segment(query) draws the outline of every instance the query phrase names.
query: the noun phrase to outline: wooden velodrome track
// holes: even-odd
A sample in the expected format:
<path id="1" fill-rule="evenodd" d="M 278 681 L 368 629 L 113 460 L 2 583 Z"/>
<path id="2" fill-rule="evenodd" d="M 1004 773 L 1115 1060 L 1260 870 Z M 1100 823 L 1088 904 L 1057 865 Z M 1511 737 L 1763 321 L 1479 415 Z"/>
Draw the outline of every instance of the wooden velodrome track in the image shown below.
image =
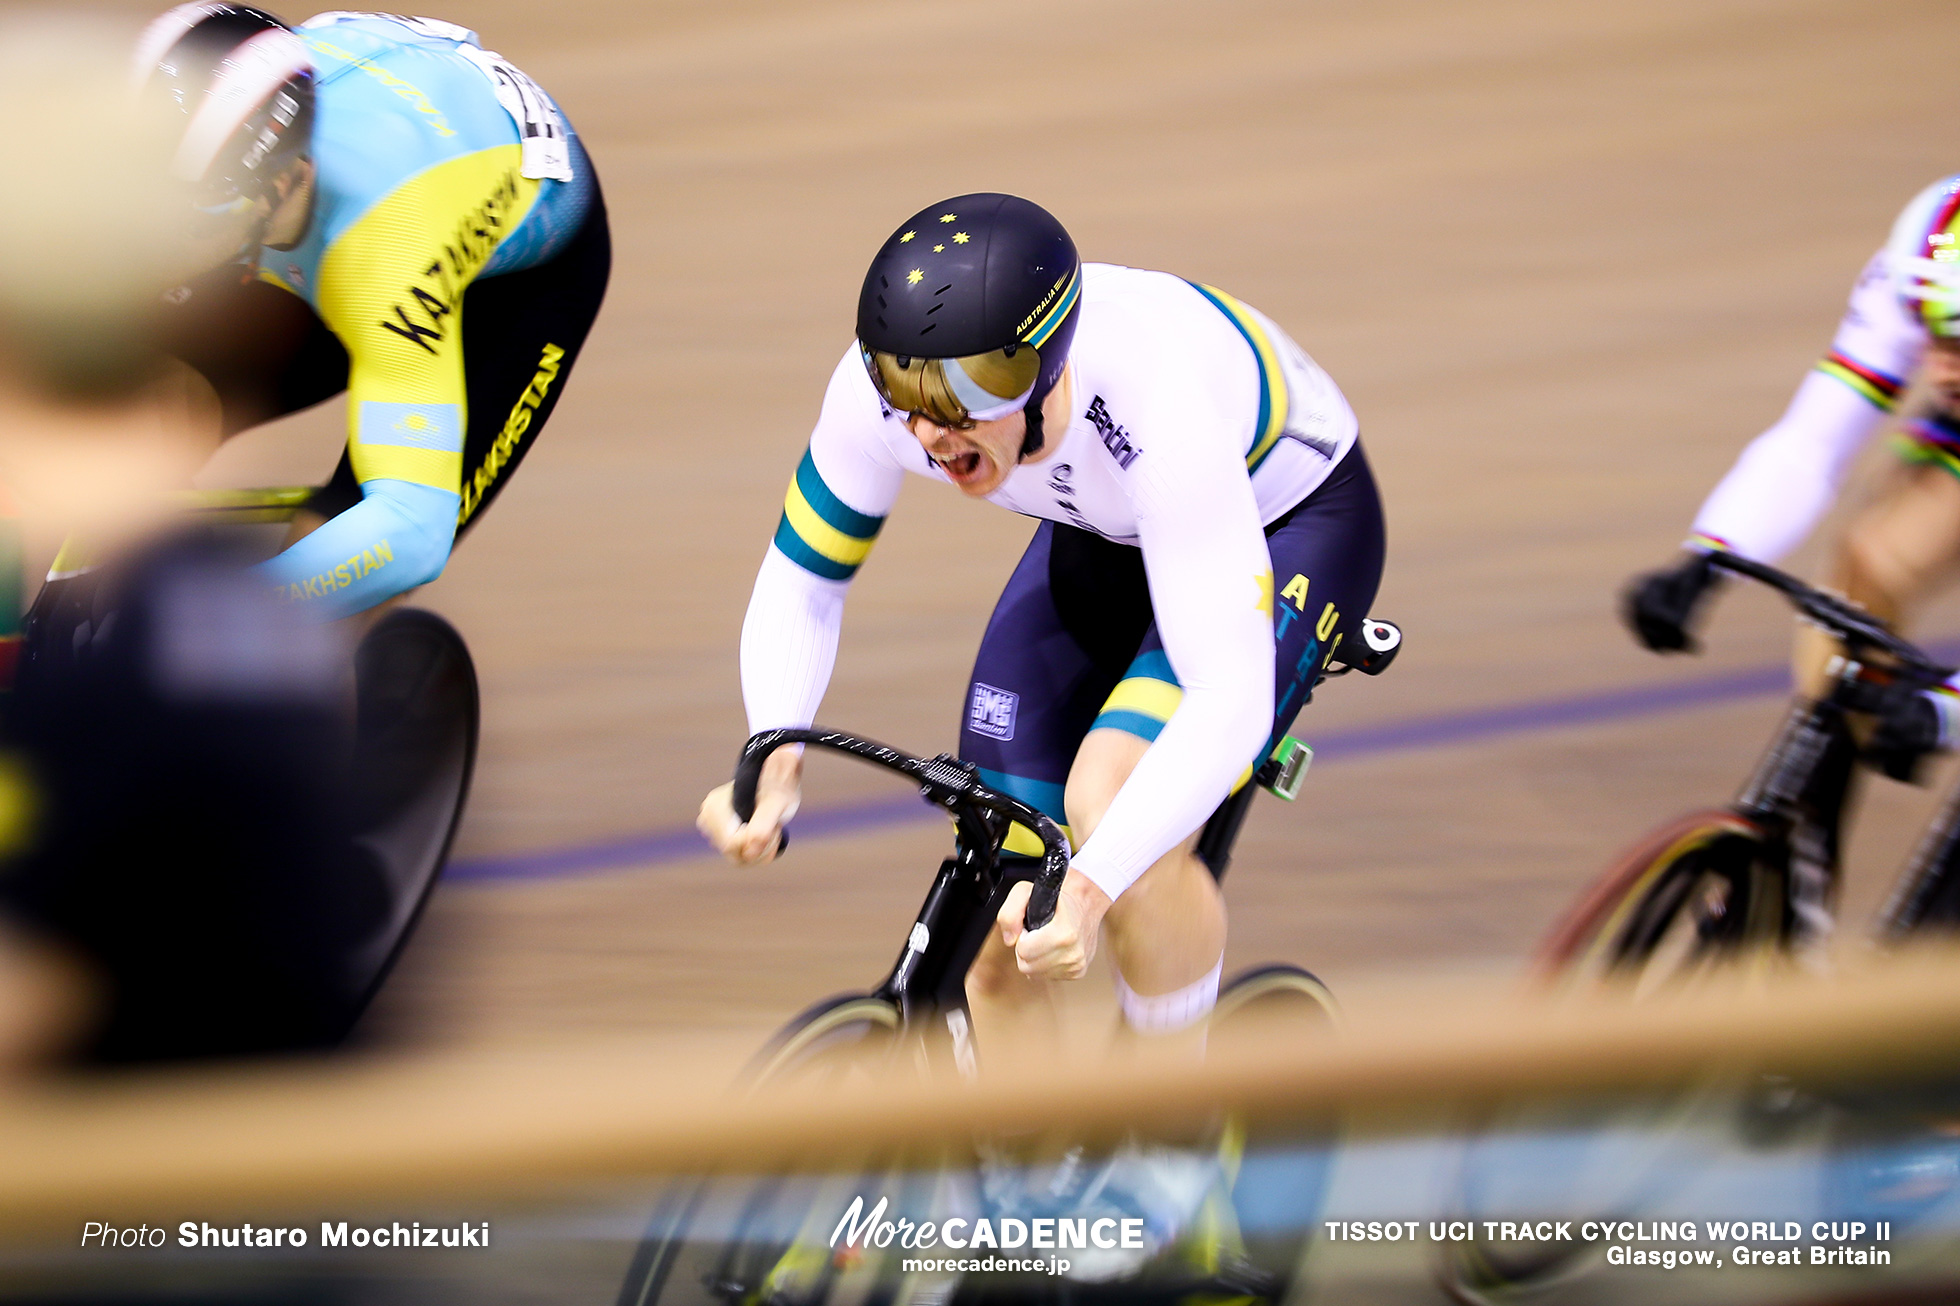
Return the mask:
<path id="1" fill-rule="evenodd" d="M 1731 594 L 1703 659 L 1663 661 L 1635 650 L 1611 614 L 1623 578 L 1667 559 L 1701 496 L 1822 351 L 1855 274 L 1915 189 L 1958 167 L 1960 29 L 1939 0 L 1641 0 L 1637 3 L 1260 0 L 1002 0 L 982 7 L 897 0 L 748 0 L 735 4 L 448 0 L 439 16 L 467 23 L 551 89 L 585 137 L 607 187 L 617 255 L 609 302 L 554 422 L 512 486 L 425 598 L 468 633 L 484 677 L 486 731 L 476 794 L 458 854 L 467 861 L 685 827 L 744 735 L 734 654 L 746 594 L 829 371 L 848 342 L 862 265 L 894 220 L 945 193 L 1000 188 L 1036 197 L 1071 226 L 1085 257 L 1170 270 L 1225 286 L 1275 317 L 1334 374 L 1358 411 L 1390 514 L 1390 567 L 1377 611 L 1404 624 L 1409 647 L 1389 677 L 1331 685 L 1301 719 L 1304 736 L 1702 678 L 1779 661 L 1788 623 L 1766 598 Z M 1763 693 L 1714 705 L 1375 754 L 1317 769 L 1298 804 L 1256 808 L 1230 879 L 1233 963 L 1284 957 L 1312 965 L 1333 983 L 1441 966 L 1512 970 L 1559 907 L 1617 846 L 1668 813 L 1728 796 L 1770 728 L 1780 701 Z M 815 996 L 872 981 L 888 965 L 944 839 L 939 825 L 916 823 L 800 843 L 785 864 L 734 871 L 705 855 L 604 872 L 445 886 L 376 1023 L 419 1040 L 507 1043 L 583 1030 L 766 1029 Z M 857 585 L 825 720 L 923 752 L 951 746 L 972 648 L 1031 524 L 924 483 L 910 486 Z M 234 441 L 210 472 L 213 484 L 324 476 L 340 433 L 336 407 Z M 1889 785 L 1870 795 L 1852 852 L 1851 913 L 1863 917 L 1932 800 Z M 881 778 L 839 762 L 817 770 L 806 811 L 891 796 Z M 1960 633 L 1960 606 L 1945 604 L 1921 628 Z"/>

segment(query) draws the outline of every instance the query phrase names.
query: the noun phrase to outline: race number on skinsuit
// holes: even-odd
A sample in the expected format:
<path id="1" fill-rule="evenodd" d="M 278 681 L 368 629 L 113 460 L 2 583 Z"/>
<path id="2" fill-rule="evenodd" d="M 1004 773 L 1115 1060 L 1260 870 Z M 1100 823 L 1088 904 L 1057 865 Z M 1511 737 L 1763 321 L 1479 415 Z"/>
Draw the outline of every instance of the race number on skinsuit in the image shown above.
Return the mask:
<path id="1" fill-rule="evenodd" d="M 459 48 L 457 53 L 470 60 L 490 79 L 498 100 L 517 125 L 522 139 L 521 175 L 534 179 L 554 179 L 565 183 L 573 180 L 569 147 L 561 117 L 539 86 L 527 75 L 510 65 L 500 55 L 471 44 Z"/>
<path id="2" fill-rule="evenodd" d="M 520 170 L 523 177 L 570 182 L 573 176 L 564 122 L 538 84 L 496 52 L 483 49 L 476 31 L 441 20 L 388 13 L 331 10 L 308 21 L 309 28 L 376 17 L 386 18 L 424 36 L 458 43 L 456 53 L 473 63 L 491 83 L 498 101 L 519 129 L 522 150 Z"/>

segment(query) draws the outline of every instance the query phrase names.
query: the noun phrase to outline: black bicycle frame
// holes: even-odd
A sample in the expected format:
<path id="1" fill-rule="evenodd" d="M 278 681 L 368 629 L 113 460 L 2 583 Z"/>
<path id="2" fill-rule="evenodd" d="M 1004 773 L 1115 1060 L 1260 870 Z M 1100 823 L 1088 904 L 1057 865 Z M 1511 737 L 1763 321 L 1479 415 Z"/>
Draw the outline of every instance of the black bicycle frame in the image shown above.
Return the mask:
<path id="1" fill-rule="evenodd" d="M 1880 915 L 1879 935 L 1889 941 L 1897 941 L 1916 930 L 1935 927 L 1949 930 L 1960 928 L 1960 786 L 1950 793 L 1920 841 Z"/>
<path id="2" fill-rule="evenodd" d="M 735 771 L 731 805 L 744 822 L 753 817 L 757 788 L 766 757 L 787 744 L 809 744 L 840 751 L 889 769 L 918 783 L 925 800 L 948 810 L 957 826 L 956 855 L 942 862 L 897 961 L 875 995 L 896 1003 L 908 1024 L 924 1014 L 946 1012 L 957 1056 L 964 1038 L 965 979 L 1010 889 L 1025 879 L 1034 884 L 1023 919 L 1027 930 L 1038 929 L 1052 919 L 1069 863 L 1069 845 L 1059 826 L 1043 812 L 979 783 L 977 769 L 945 753 L 928 760 L 844 732 L 813 728 L 760 731 L 745 743 Z M 1257 787 L 1272 782 L 1265 770 L 1279 764 L 1267 758 L 1249 782 L 1225 799 L 1205 823 L 1194 850 L 1215 878 L 1221 878 Z M 1353 653 L 1334 665 L 1323 664 L 1313 684 L 1353 671 L 1378 676 L 1395 660 L 1403 638 L 1395 624 L 1370 617 L 1363 622 Z M 1014 823 L 1034 831 L 1044 847 L 1041 858 L 1002 857 L 1001 844 Z"/>
<path id="3" fill-rule="evenodd" d="M 1864 610 L 1771 567 L 1724 553 L 1710 555 L 1715 566 L 1758 580 L 1784 594 L 1806 617 L 1841 638 L 1847 653 L 1834 667 L 1831 691 L 1820 699 L 1796 702 L 1731 809 L 1769 831 L 1790 852 L 1786 866 L 1794 926 L 1827 930 L 1837 884 L 1842 815 L 1855 771 L 1858 749 L 1846 721 L 1855 688 L 1868 676 L 1901 677 L 1909 683 L 1936 684 L 1950 672 Z M 1896 939 L 1929 922 L 1960 923 L 1960 790 L 1955 790 L 1922 840 L 1882 914 L 1881 937 Z M 1860 660 L 1875 650 L 1895 665 L 1870 668 Z"/>

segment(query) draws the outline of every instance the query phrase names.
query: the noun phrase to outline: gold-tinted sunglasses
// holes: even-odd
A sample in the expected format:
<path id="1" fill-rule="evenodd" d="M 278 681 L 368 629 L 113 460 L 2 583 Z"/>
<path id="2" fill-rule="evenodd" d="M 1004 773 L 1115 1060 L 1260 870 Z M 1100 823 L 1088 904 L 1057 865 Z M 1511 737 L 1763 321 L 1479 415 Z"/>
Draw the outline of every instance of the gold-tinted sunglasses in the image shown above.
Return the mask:
<path id="1" fill-rule="evenodd" d="M 921 415 L 934 424 L 957 430 L 970 430 L 980 422 L 1002 419 L 1023 408 L 1041 371 L 1039 349 L 1029 344 L 958 358 L 927 359 L 875 351 L 859 343 L 869 376 L 884 402 L 900 412 Z"/>

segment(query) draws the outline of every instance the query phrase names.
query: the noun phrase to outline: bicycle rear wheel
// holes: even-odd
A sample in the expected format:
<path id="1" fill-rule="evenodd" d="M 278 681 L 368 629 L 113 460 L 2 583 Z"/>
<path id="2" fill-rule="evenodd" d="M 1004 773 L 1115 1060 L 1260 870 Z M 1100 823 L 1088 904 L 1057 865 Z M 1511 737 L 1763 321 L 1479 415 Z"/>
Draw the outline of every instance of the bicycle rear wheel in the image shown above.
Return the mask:
<path id="1" fill-rule="evenodd" d="M 443 618 L 421 609 L 399 609 L 377 622 L 354 654 L 357 710 L 353 754 L 355 843 L 376 880 L 376 921 L 354 964 L 366 979 L 366 998 L 371 999 L 399 955 L 442 873 L 467 801 L 478 743 L 479 691 L 473 662 L 461 635 Z"/>
<path id="2" fill-rule="evenodd" d="M 710 1180 L 674 1185 L 662 1198 L 635 1253 L 617 1306 L 702 1306 L 785 1301 L 814 1304 L 825 1300 L 838 1272 L 823 1238 L 845 1208 L 840 1200 L 832 1210 L 818 1202 L 821 1195 L 840 1186 L 822 1181 L 761 1178 L 745 1180 Z M 750 1091 L 835 1085 L 870 1077 L 890 1059 L 903 1021 L 897 1005 L 879 996 L 852 993 L 818 1003 L 791 1020 L 750 1062 L 742 1077 Z M 825 1224 L 818 1232 L 805 1227 L 813 1222 Z"/>

